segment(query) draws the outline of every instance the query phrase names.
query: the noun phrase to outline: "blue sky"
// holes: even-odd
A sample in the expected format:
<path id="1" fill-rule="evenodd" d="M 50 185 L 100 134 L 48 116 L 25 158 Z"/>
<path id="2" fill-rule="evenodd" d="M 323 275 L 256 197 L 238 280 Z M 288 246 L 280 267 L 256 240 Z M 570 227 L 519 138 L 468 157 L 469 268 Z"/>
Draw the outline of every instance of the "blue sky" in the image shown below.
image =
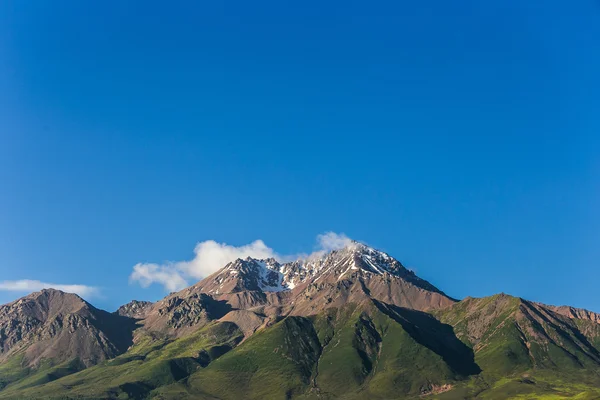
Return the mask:
<path id="1" fill-rule="evenodd" d="M 26 294 L 17 281 L 26 279 L 65 285 L 88 285 L 99 290 L 86 296 L 96 305 L 111 310 L 132 298 L 155 300 L 167 293 L 159 283 L 146 288 L 128 281 L 134 264 L 192 260 L 196 243 L 210 240 L 240 247 L 259 240 L 279 255 L 313 252 L 318 234 L 330 231 L 342 233 L 386 251 L 454 297 L 481 296 L 504 292 L 552 304 L 568 304 L 600 311 L 600 210 L 600 4 L 596 1 L 511 0 L 500 2 L 462 1 L 400 2 L 158 2 L 0 1 L 0 272 L 0 304 Z M 36 283 L 19 283 L 25 289 Z"/>

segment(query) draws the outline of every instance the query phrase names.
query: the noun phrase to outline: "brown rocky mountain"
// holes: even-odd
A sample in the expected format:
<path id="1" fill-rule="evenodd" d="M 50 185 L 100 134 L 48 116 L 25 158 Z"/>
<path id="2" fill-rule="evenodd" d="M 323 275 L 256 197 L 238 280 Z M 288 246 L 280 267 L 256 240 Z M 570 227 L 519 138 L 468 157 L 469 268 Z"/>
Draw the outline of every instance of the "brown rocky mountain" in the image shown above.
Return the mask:
<path id="1" fill-rule="evenodd" d="M 236 260 L 194 285 L 179 292 L 171 294 L 148 309 L 144 327 L 147 331 L 156 331 L 176 336 L 181 336 L 215 319 L 238 323 L 247 335 L 285 315 L 313 315 L 329 308 L 341 307 L 347 303 L 360 303 L 375 300 L 388 304 L 423 311 L 435 310 L 452 305 L 455 301 L 428 282 L 418 277 L 399 262 L 385 253 L 356 242 L 344 248 L 305 259 L 282 264 L 273 259 L 259 260 L 250 258 Z"/>
<path id="2" fill-rule="evenodd" d="M 87 367 L 126 351 L 132 342 L 132 332 L 136 325 L 132 319 L 97 309 L 76 295 L 52 289 L 46 289 L 34 293 L 0 307 L 0 363 L 9 359 L 21 358 L 23 366 L 35 366 L 45 359 L 58 363 L 76 358 Z"/>

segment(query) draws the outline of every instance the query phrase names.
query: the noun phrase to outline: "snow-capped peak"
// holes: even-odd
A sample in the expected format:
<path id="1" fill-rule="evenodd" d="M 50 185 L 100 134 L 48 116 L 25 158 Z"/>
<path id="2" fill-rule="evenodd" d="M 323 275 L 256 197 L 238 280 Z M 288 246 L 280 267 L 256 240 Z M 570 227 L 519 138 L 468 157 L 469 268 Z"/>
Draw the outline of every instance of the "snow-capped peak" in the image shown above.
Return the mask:
<path id="1" fill-rule="evenodd" d="M 310 273 L 317 280 L 326 275 L 335 274 L 341 279 L 347 274 L 356 270 L 366 273 L 381 275 L 387 273 L 396 274 L 405 268 L 396 260 L 385 253 L 361 243 L 355 241 L 343 248 L 332 251 L 317 259 L 310 259 L 306 261 L 305 267 Z"/>
<path id="2" fill-rule="evenodd" d="M 316 253 L 307 258 L 285 263 L 280 263 L 274 259 L 254 259 L 249 257 L 245 259 L 238 259 L 230 263 L 214 278 L 216 285 L 211 285 L 210 292 L 216 294 L 244 290 L 259 290 L 267 292 L 275 292 L 293 289 L 299 285 L 310 282 L 317 282 L 323 279 L 333 279 L 338 281 L 349 277 L 354 273 L 365 275 L 378 275 L 389 274 L 405 278 L 416 277 L 396 260 L 387 254 L 361 243 L 353 241 L 345 247 L 328 252 Z"/>

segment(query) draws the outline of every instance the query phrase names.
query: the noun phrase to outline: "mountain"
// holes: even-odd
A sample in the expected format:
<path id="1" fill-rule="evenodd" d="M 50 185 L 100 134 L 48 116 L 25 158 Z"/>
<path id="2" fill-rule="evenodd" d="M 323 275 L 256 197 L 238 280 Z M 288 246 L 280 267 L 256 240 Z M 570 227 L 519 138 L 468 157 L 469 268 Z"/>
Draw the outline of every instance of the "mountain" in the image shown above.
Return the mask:
<path id="1" fill-rule="evenodd" d="M 0 383 L 0 387 L 8 384 L 12 379 L 27 375 L 30 370 L 68 363 L 70 369 L 82 369 L 114 357 L 124 352 L 132 343 L 132 332 L 136 328 L 132 320 L 97 309 L 76 295 L 51 289 L 47 289 L 29 295 L 18 300 L 0 307 Z"/>
<path id="2" fill-rule="evenodd" d="M 347 247 L 307 259 L 281 264 L 274 259 L 258 260 L 250 258 L 235 260 L 195 285 L 173 294 L 158 302 L 150 309 L 144 325 L 146 329 L 179 336 L 213 320 L 225 317 L 234 322 L 240 317 L 244 319 L 253 318 L 258 326 L 286 315 L 312 315 L 327 309 L 343 306 L 348 303 L 364 303 L 374 299 L 385 303 L 424 311 L 443 308 L 456 302 L 428 282 L 418 277 L 389 255 L 359 243 L 354 243 Z"/>
<path id="3" fill-rule="evenodd" d="M 355 242 L 344 248 L 283 264 L 274 259 L 238 259 L 194 285 L 154 303 L 132 301 L 111 314 L 96 309 L 77 296 L 52 290 L 35 293 L 0 308 L 0 378 L 5 382 L 0 398 L 105 399 L 380 399 L 429 398 L 452 399 L 565 398 L 600 399 L 600 320 L 597 314 L 586 310 L 546 305 L 503 294 L 484 298 L 453 299 L 409 270 L 388 254 Z M 55 322 L 77 320 L 76 328 Z"/>
<path id="4" fill-rule="evenodd" d="M 145 311 L 144 330 L 173 337 L 181 337 L 215 320 L 223 319 L 241 325 L 246 334 L 255 332 L 260 326 L 267 325 L 286 315 L 312 315 L 329 308 L 339 307 L 349 302 L 360 303 L 375 299 L 389 304 L 421 310 L 430 310 L 452 305 L 455 301 L 426 281 L 419 278 L 387 254 L 358 243 L 354 243 L 347 247 L 307 259 L 286 263 L 280 263 L 273 259 L 259 260 L 251 258 L 234 260 L 220 270 L 192 286 L 169 296 L 151 306 Z"/>

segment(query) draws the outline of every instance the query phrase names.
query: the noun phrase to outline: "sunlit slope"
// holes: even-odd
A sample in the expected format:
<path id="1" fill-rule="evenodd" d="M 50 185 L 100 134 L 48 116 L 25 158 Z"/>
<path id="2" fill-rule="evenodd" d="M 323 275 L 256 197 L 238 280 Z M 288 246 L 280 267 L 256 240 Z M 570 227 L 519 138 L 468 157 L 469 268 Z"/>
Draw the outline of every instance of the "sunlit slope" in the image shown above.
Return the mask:
<path id="1" fill-rule="evenodd" d="M 600 354 L 599 350 L 600 324 L 589 320 L 572 319 L 554 312 L 548 307 L 508 295 L 497 295 L 491 297 L 476 299 L 468 298 L 451 307 L 436 313 L 442 322 L 452 325 L 457 336 L 474 351 L 476 362 L 482 370 L 481 374 L 466 384 L 460 384 L 453 390 L 439 397 L 448 399 L 477 398 L 485 399 L 530 398 L 600 398 Z"/>

